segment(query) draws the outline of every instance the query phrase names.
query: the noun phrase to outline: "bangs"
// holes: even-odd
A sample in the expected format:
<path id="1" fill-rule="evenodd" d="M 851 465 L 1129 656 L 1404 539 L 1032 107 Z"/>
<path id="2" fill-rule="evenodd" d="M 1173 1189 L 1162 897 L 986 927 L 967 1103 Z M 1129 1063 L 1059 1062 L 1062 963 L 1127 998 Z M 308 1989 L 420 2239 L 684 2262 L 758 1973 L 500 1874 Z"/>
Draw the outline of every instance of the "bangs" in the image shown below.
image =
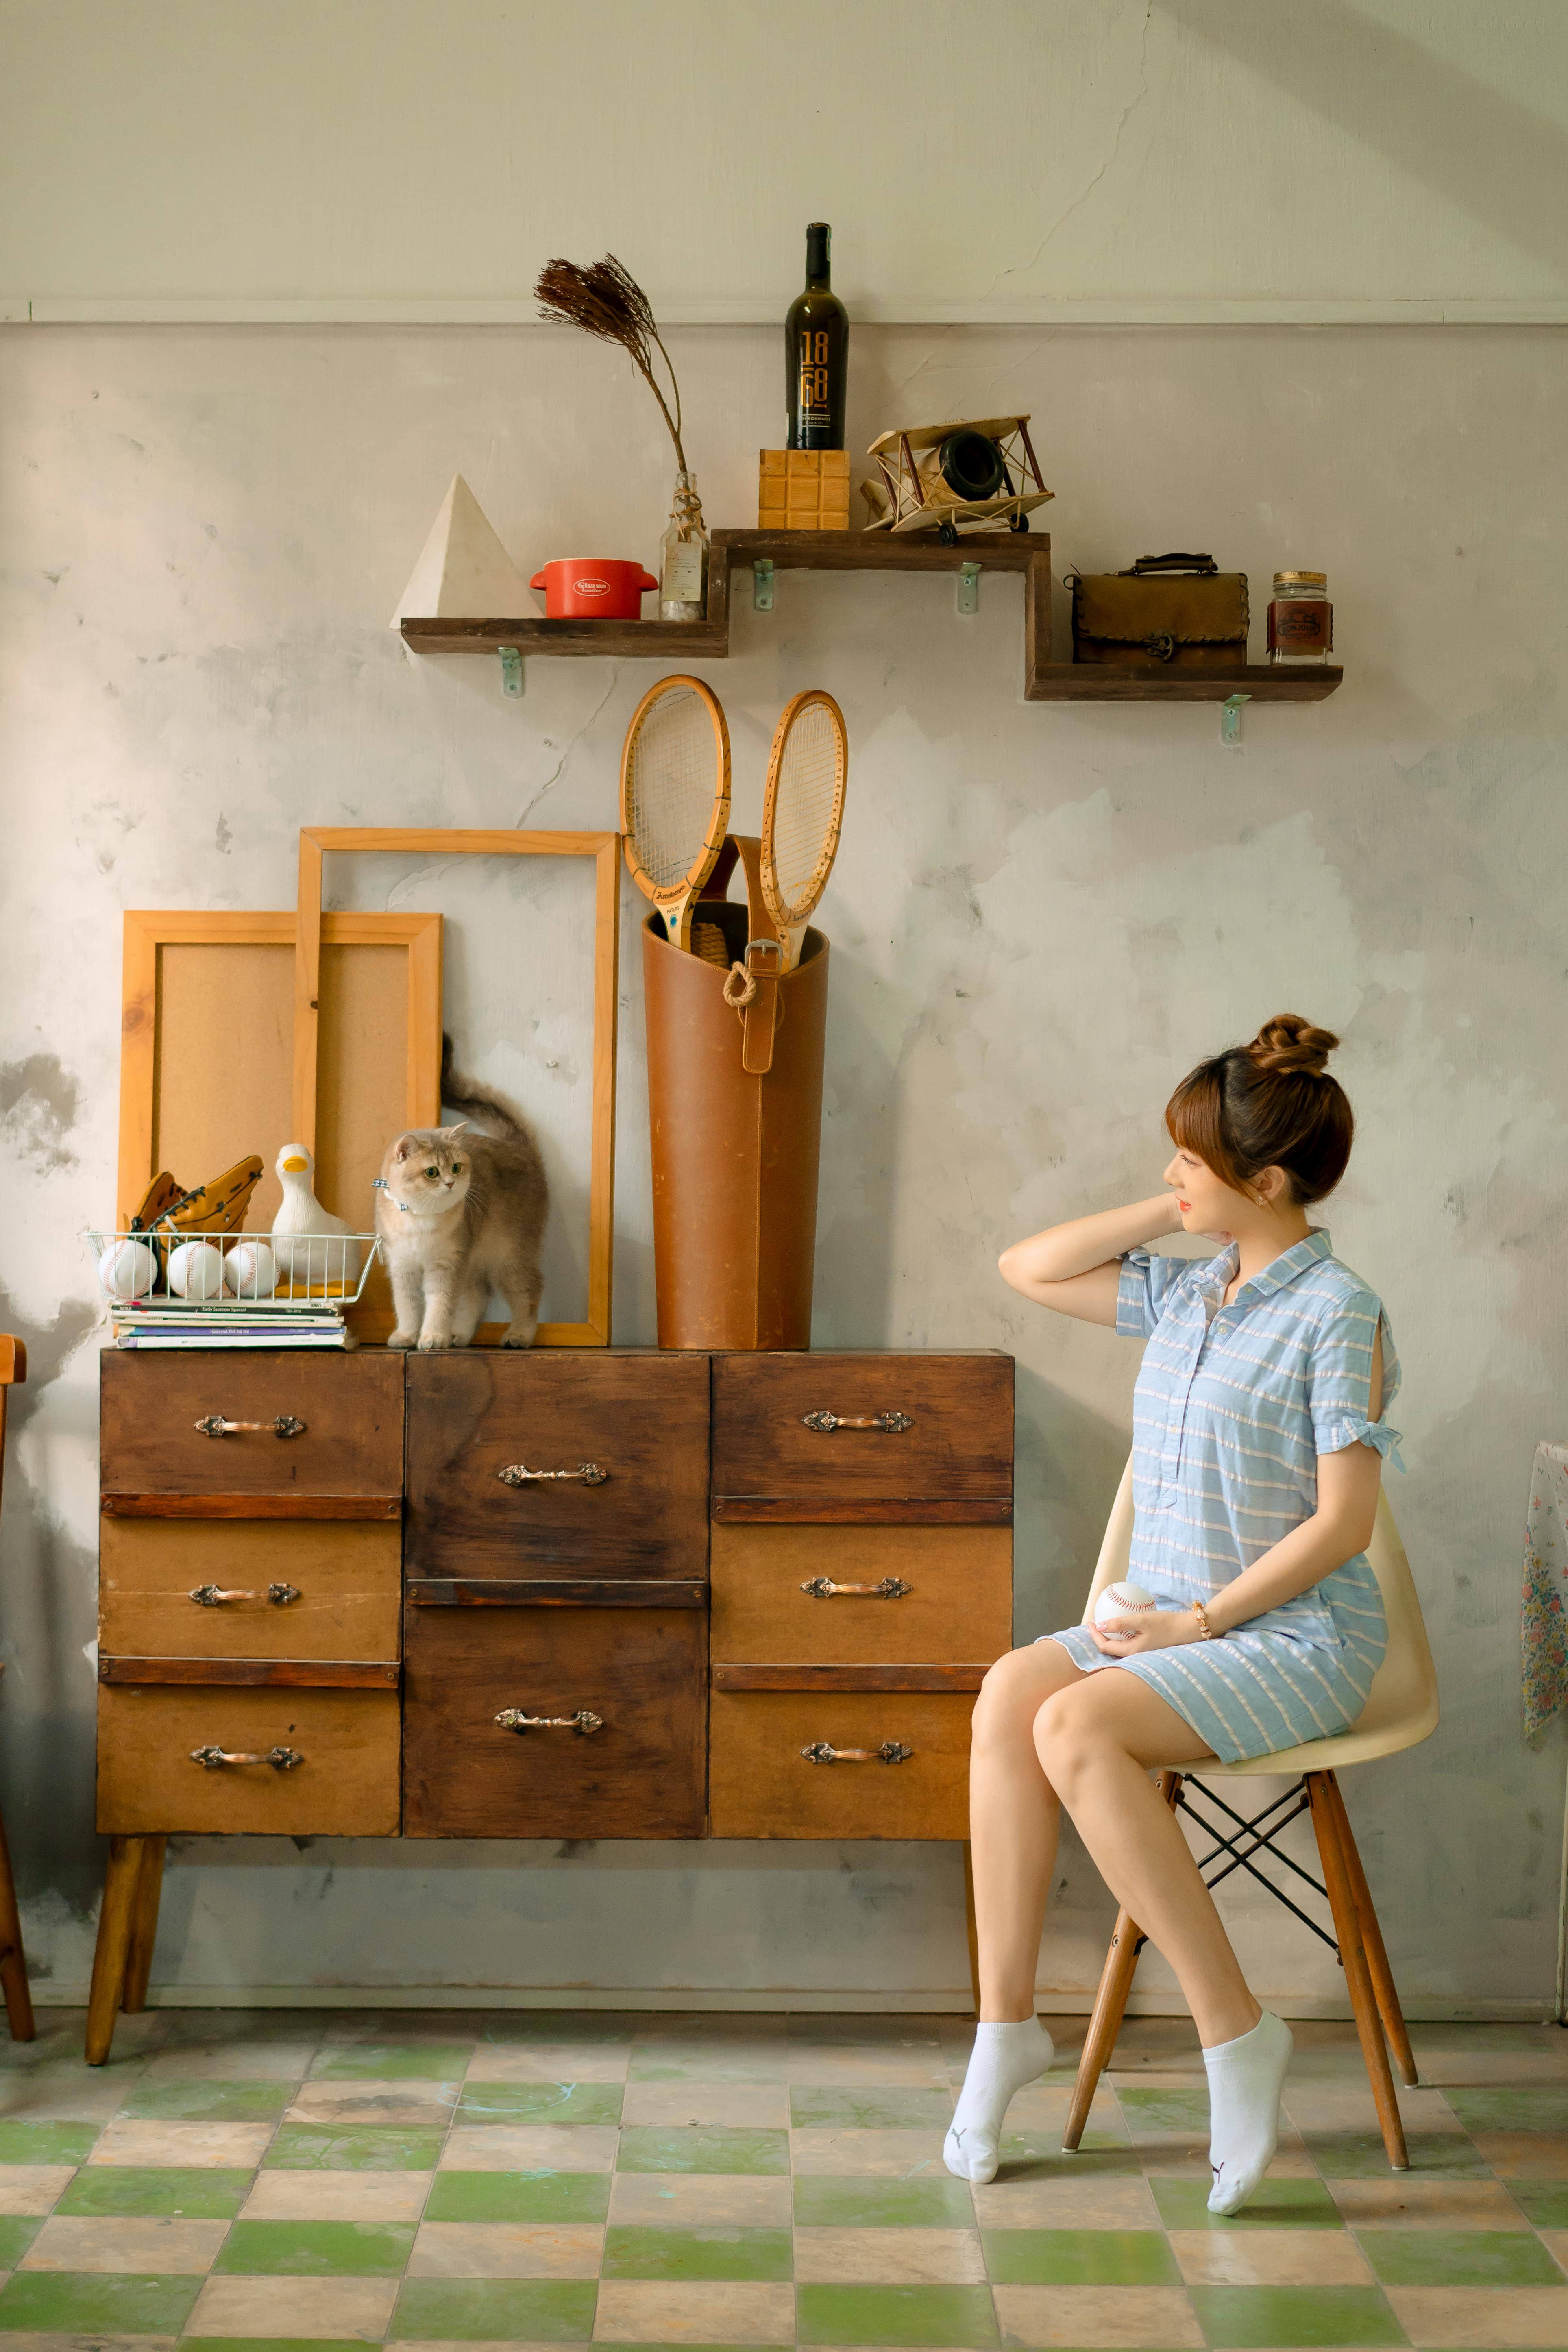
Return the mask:
<path id="1" fill-rule="evenodd" d="M 1243 1191 L 1246 1178 L 1226 1139 L 1224 1122 L 1223 1065 L 1219 1061 L 1201 1064 L 1178 1085 L 1166 1108 L 1165 1123 L 1174 1144 L 1196 1156 L 1232 1190 Z"/>

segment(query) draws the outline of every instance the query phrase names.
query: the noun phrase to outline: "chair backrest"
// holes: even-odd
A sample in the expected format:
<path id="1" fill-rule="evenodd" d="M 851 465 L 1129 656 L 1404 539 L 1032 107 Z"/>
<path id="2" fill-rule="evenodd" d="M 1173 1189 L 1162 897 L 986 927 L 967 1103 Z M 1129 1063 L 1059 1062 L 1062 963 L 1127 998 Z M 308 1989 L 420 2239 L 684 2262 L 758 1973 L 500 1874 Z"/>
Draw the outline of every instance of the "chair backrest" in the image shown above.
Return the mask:
<path id="1" fill-rule="evenodd" d="M 1387 1623 L 1387 1647 L 1354 1731 L 1364 1737 L 1398 1727 L 1402 1747 L 1418 1723 L 1424 1727 L 1415 1737 L 1426 1738 L 1438 1720 L 1438 1698 L 1436 1671 L 1407 1557 L 1385 1492 L 1380 1490 L 1377 1516 L 1367 1556 L 1382 1594 Z M 1128 1574 L 1133 1523 L 1132 1464 L 1130 1456 L 1112 1507 L 1081 1622 L 1089 1623 L 1100 1591 Z"/>

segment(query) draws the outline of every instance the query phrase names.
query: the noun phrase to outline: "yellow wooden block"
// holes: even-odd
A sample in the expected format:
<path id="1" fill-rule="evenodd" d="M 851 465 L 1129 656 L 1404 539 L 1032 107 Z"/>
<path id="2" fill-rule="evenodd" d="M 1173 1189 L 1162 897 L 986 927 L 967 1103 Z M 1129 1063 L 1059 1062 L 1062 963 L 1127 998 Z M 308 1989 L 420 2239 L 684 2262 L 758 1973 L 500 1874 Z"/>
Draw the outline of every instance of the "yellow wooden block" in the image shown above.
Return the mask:
<path id="1" fill-rule="evenodd" d="M 848 528 L 849 463 L 847 451 L 760 450 L 758 527 L 764 530 L 816 530 Z"/>

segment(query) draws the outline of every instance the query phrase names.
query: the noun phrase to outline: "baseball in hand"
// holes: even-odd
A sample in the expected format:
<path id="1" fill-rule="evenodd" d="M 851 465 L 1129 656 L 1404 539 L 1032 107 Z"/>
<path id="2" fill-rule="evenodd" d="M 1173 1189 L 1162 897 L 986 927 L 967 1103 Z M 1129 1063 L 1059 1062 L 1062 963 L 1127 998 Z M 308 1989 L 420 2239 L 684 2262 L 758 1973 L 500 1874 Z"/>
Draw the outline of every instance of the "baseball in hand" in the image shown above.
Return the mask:
<path id="1" fill-rule="evenodd" d="M 1095 1622 L 1103 1628 L 1109 1622 L 1126 1619 L 1136 1620 L 1152 1613 L 1157 1606 L 1154 1597 L 1143 1589 L 1131 1582 L 1116 1582 L 1107 1587 L 1099 1596 L 1095 1609 Z"/>
<path id="2" fill-rule="evenodd" d="M 205 1300 L 221 1297 L 224 1286 L 223 1259 L 218 1250 L 209 1244 L 193 1240 L 180 1244 L 172 1251 L 168 1265 L 168 1288 L 177 1296 L 188 1299 Z"/>

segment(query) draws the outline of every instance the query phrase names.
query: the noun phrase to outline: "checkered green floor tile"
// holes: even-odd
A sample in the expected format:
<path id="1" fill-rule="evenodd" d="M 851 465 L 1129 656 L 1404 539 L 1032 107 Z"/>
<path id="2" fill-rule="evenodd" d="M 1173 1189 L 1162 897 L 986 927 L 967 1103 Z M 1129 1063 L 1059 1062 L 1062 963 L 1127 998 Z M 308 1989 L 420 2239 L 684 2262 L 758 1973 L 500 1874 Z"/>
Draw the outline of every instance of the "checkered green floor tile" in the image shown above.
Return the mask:
<path id="1" fill-rule="evenodd" d="M 1190 2027 L 1167 2020 L 1129 2025 L 1076 2156 L 1059 2147 L 1082 2021 L 1055 2020 L 1059 2064 L 1014 2103 L 1001 2177 L 974 2191 L 942 2168 L 941 2137 L 967 2053 L 969 2029 L 949 2019 L 542 2014 L 154 2013 L 121 2021 L 110 2066 L 84 2067 L 79 2017 L 45 2011 L 36 2044 L 0 2043 L 0 2352 L 324 2352 L 352 2342 L 451 2352 L 462 2347 L 1568 2347 L 1568 2033 L 1540 2026 L 1416 2028 L 1422 2085 L 1402 2095 L 1413 2170 L 1389 2174 L 1352 2027 L 1299 2024 L 1279 2158 L 1254 2205 L 1232 2221 L 1207 2213 L 1203 2064 Z"/>

